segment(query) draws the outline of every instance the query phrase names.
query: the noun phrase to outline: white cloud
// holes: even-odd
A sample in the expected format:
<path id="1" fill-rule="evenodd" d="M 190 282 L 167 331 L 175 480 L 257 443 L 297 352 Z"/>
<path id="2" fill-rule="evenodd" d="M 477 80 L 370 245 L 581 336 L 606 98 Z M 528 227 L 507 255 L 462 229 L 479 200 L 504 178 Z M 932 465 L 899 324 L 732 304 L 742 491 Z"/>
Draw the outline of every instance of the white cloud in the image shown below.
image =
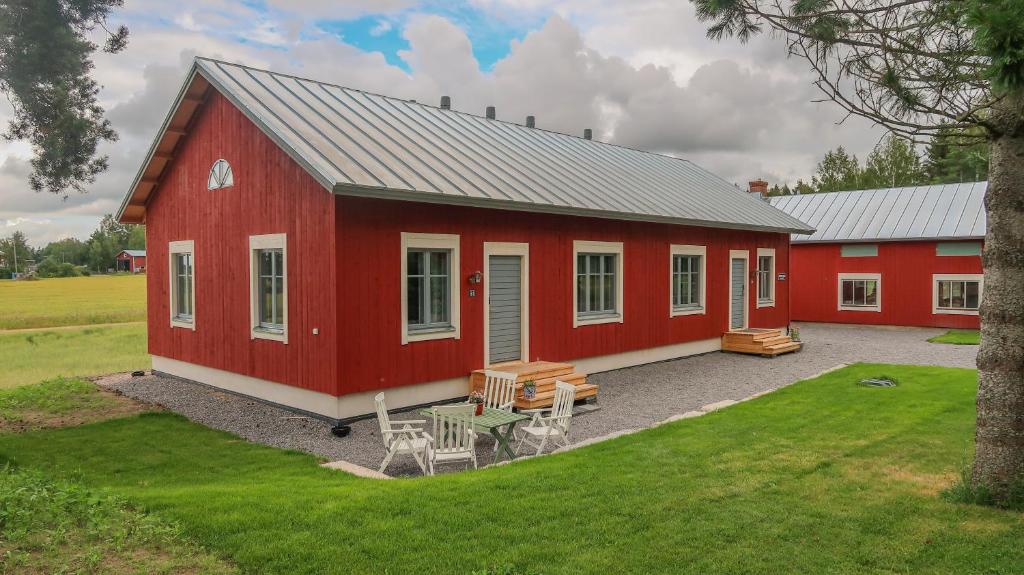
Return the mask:
<path id="1" fill-rule="evenodd" d="M 744 46 L 735 41 L 711 42 L 704 37 L 705 26 L 694 19 L 690 3 L 664 0 L 598 2 L 566 0 L 550 5 L 538 1 L 478 0 L 476 5 L 507 21 L 528 20 L 539 14 L 547 15 L 545 25 L 512 43 L 509 55 L 482 72 L 466 31 L 447 19 L 429 14 L 409 14 L 401 30 L 410 47 L 400 54 L 410 71 L 389 64 L 381 53 L 366 53 L 309 25 L 313 18 L 346 18 L 379 13 L 375 33 L 386 33 L 396 20 L 390 16 L 411 4 L 403 0 L 346 2 L 270 0 L 272 15 L 226 0 L 179 0 L 172 17 L 160 18 L 168 10 L 162 1 L 134 0 L 123 11 L 134 22 L 129 48 L 119 55 L 97 55 L 95 75 L 102 86 L 100 97 L 121 139 L 102 148 L 110 157 L 110 170 L 99 177 L 87 195 L 74 195 L 63 201 L 53 195 L 32 193 L 27 184 L 29 149 L 24 143 L 0 143 L 0 219 L 16 223 L 36 244 L 71 233 L 85 237 L 103 214 L 116 210 L 196 54 L 220 58 L 376 92 L 433 103 L 442 95 L 452 96 L 454 108 L 483 115 L 485 105 L 496 105 L 499 118 L 522 122 L 528 113 L 537 116 L 538 127 L 576 134 L 593 127 L 597 139 L 687 157 L 739 184 L 758 176 L 792 183 L 798 177 L 808 178 L 820 153 L 841 143 L 863 157 L 880 133 L 858 119 L 836 127 L 841 116 L 833 105 L 811 103 L 816 95 L 801 61 L 785 59 L 784 45 L 766 36 Z M 7 123 L 11 108 L 0 101 L 0 123 Z"/>
<path id="2" fill-rule="evenodd" d="M 380 19 L 369 31 L 370 36 L 378 37 L 392 30 L 393 28 L 392 24 L 388 20 Z"/>

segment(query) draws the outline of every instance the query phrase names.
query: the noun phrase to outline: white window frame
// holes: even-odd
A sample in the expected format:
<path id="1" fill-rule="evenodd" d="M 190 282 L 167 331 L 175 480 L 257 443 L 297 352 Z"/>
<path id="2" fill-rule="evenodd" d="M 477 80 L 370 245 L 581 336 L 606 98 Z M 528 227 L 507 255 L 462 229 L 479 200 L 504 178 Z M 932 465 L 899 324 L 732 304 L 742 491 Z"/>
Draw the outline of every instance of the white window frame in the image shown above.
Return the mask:
<path id="1" fill-rule="evenodd" d="M 669 305 L 670 317 L 690 315 L 706 315 L 707 255 L 707 247 L 702 245 L 685 245 L 671 244 L 670 249 L 670 254 L 668 271 L 669 289 Z M 674 301 L 674 260 L 676 255 L 685 256 L 700 256 L 699 296 L 698 307 L 676 307 Z"/>
<path id="2" fill-rule="evenodd" d="M 578 240 L 573 240 L 572 267 L 572 307 L 573 329 L 581 326 L 614 323 L 623 323 L 624 319 L 623 306 L 623 273 L 624 267 L 623 242 L 613 242 Z M 578 270 L 578 257 L 579 253 L 611 254 L 616 256 L 616 278 L 615 311 L 610 314 L 594 317 L 580 317 L 578 309 L 578 282 L 577 278 Z"/>
<path id="3" fill-rule="evenodd" d="M 249 237 L 250 315 L 250 338 L 277 341 L 288 344 L 288 262 L 287 237 L 284 233 L 275 234 L 255 235 Z M 259 273 L 257 251 L 268 249 L 281 249 L 284 270 L 282 276 L 283 283 L 282 296 L 282 328 L 280 332 L 266 330 L 260 327 L 259 310 Z"/>
<path id="4" fill-rule="evenodd" d="M 401 232 L 400 288 L 401 296 L 400 308 L 401 318 L 401 344 L 405 345 L 411 342 L 445 339 L 460 339 L 461 329 L 460 303 L 461 297 L 460 236 L 455 234 L 441 234 Z M 449 265 L 450 328 L 441 330 L 410 333 L 408 321 L 408 282 L 407 271 L 408 253 L 409 249 L 432 249 L 447 250 L 451 253 Z"/>
<path id="5" fill-rule="evenodd" d="M 758 273 L 755 285 L 756 308 L 761 308 L 774 307 L 776 300 L 776 250 L 773 248 L 757 248 L 757 263 L 755 268 Z M 760 257 L 771 257 L 771 266 L 769 272 L 769 298 L 763 300 L 760 296 Z"/>
<path id="6" fill-rule="evenodd" d="M 882 306 L 882 277 L 880 273 L 839 273 L 837 281 L 837 304 L 839 312 L 840 311 L 881 312 Z M 872 280 L 877 282 L 877 292 L 876 305 L 872 306 L 851 306 L 843 304 L 843 290 L 842 285 L 844 280 Z"/>
<path id="7" fill-rule="evenodd" d="M 978 298 L 980 307 L 984 289 L 984 278 L 983 274 L 932 274 L 932 314 L 960 315 L 970 315 L 975 316 L 979 315 L 979 310 L 939 308 L 939 281 L 963 281 L 978 282 L 979 286 Z"/>
<path id="8" fill-rule="evenodd" d="M 169 305 L 170 327 L 174 327 L 196 330 L 195 290 L 195 280 L 196 262 L 194 250 L 194 240 L 169 241 L 168 248 L 169 292 Z M 176 317 L 175 311 L 176 307 L 176 283 L 175 254 L 187 253 L 191 255 L 192 264 L 191 293 L 191 305 L 192 315 L 191 320 L 184 320 Z"/>

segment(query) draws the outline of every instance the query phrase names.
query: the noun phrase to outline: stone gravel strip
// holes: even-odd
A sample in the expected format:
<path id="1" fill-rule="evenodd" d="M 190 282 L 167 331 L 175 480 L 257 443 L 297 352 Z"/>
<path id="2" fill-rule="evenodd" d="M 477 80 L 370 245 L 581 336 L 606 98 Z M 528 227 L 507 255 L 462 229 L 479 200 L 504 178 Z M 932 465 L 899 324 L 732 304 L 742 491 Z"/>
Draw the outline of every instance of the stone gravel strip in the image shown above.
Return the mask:
<path id="1" fill-rule="evenodd" d="M 587 381 L 600 385 L 599 404 L 602 409 L 575 417 L 570 438 L 574 444 L 658 425 L 667 419 L 686 416 L 714 403 L 742 400 L 819 374 L 839 364 L 859 362 L 895 363 L 974 368 L 977 346 L 961 346 L 927 343 L 925 339 L 946 332 L 941 329 L 876 327 L 827 324 L 802 324 L 800 333 L 805 343 L 803 351 L 772 358 L 718 352 L 592 375 Z M 158 404 L 204 425 L 234 433 L 253 442 L 312 453 L 333 462 L 340 460 L 372 470 L 377 470 L 385 454 L 376 418 L 354 422 L 350 436 L 340 439 L 330 434 L 331 423 L 311 417 L 299 416 L 284 409 L 175 378 L 112 376 L 98 382 L 131 397 Z M 394 476 L 417 475 L 421 472 L 411 456 L 401 456 L 394 459 L 385 473 Z M 481 466 L 493 460 L 493 440 L 486 436 L 478 442 L 478 456 Z M 413 412 L 395 418 L 421 418 Z M 464 468 L 451 466 L 439 472 Z"/>

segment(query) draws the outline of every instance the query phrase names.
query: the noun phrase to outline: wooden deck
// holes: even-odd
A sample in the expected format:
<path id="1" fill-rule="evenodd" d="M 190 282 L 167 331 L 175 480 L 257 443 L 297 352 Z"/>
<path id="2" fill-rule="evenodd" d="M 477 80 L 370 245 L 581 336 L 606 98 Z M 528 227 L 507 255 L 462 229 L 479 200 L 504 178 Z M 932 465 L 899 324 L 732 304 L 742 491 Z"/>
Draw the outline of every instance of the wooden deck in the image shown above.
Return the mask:
<path id="1" fill-rule="evenodd" d="M 788 336 L 782 334 L 781 330 L 773 329 L 759 329 L 753 328 L 728 332 L 722 336 L 722 351 L 759 355 L 769 357 L 800 350 L 803 345 L 799 342 L 795 342 Z"/>
<path id="2" fill-rule="evenodd" d="M 517 374 L 516 396 L 515 407 L 519 409 L 530 409 L 550 407 L 553 403 L 555 384 L 557 380 L 576 386 L 576 400 L 597 396 L 598 385 L 587 383 L 585 374 L 575 372 L 575 368 L 572 364 L 538 361 L 536 362 L 511 362 L 490 366 L 492 370 L 508 372 Z M 532 379 L 536 384 L 537 389 L 535 398 L 531 400 L 525 399 L 522 394 L 522 384 Z M 471 375 L 471 389 L 483 389 L 483 370 L 476 370 Z"/>

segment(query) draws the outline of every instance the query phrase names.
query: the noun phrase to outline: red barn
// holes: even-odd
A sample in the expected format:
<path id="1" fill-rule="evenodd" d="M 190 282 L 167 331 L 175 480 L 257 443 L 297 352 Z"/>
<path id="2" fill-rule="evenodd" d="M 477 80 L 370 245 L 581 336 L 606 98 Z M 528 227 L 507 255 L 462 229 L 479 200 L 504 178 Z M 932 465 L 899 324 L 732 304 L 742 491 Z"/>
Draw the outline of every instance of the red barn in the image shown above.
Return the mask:
<path id="1" fill-rule="evenodd" d="M 978 310 L 984 286 L 981 256 L 986 224 L 983 202 L 987 182 L 969 183 L 773 197 L 772 204 L 816 228 L 814 235 L 792 237 L 790 281 L 793 319 L 800 321 L 964 328 L 979 328 Z"/>
<path id="2" fill-rule="evenodd" d="M 116 267 L 117 271 L 125 271 L 133 273 L 145 272 L 146 262 L 146 254 L 145 250 L 122 250 L 116 257 Z"/>
<path id="3" fill-rule="evenodd" d="M 688 161 L 538 129 L 534 127 L 453 111 L 446 98 L 436 107 L 206 59 L 197 59 L 119 212 L 119 221 L 146 224 L 148 250 L 158 263 L 148 272 L 149 346 L 155 370 L 336 419 L 371 413 L 374 393 L 386 389 L 390 408 L 466 396 L 470 371 L 509 361 L 569 361 L 589 373 L 720 349 L 724 332 L 750 327 L 784 328 L 789 322 L 789 290 L 774 275 L 787 272 L 790 233 L 811 233 L 811 228 Z"/>

